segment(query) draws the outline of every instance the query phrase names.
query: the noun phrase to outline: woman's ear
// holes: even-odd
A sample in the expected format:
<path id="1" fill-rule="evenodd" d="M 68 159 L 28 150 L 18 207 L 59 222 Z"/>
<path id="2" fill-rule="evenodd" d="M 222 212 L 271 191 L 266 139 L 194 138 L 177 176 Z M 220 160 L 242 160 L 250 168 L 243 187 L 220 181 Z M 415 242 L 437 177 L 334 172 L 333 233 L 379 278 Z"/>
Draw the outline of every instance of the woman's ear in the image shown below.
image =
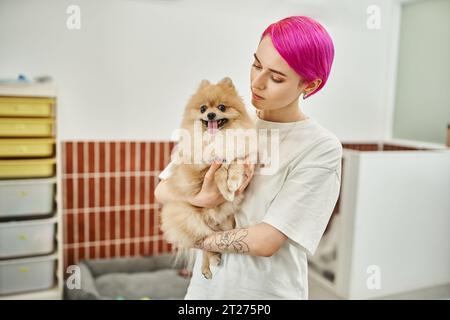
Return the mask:
<path id="1" fill-rule="evenodd" d="M 314 80 L 309 84 L 307 88 L 308 88 L 308 91 L 313 92 L 319 87 L 322 82 L 322 80 L 320 79 L 316 79 Z"/>
<path id="2" fill-rule="evenodd" d="M 307 92 L 309 96 L 312 92 L 313 92 L 319 87 L 322 82 L 322 80 L 320 79 L 315 79 L 307 84 L 305 88 L 303 90 Z M 298 87 L 301 88 L 304 84 L 301 80 Z"/>
<path id="3" fill-rule="evenodd" d="M 226 87 L 230 88 L 234 90 L 235 88 L 233 83 L 231 79 L 232 78 L 226 77 L 224 78 L 217 83 L 220 85 L 222 85 Z"/>

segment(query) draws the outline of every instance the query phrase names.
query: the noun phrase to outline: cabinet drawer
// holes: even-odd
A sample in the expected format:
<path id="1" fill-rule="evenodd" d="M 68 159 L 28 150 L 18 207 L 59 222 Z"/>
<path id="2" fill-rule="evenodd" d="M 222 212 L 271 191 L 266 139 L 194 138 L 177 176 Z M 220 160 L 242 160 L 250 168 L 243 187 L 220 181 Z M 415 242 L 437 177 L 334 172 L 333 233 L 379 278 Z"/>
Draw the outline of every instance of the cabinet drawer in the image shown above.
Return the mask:
<path id="1" fill-rule="evenodd" d="M 38 138 L 36 139 L 0 139 L 0 158 L 11 158 L 44 157 L 50 157 L 54 155 L 54 151 L 55 139 L 42 139 Z"/>
<path id="2" fill-rule="evenodd" d="M 51 137 L 53 134 L 53 130 L 54 120 L 50 118 L 41 118 L 43 119 L 35 118 L 34 119 L 28 118 L 0 118 L 0 137 Z"/>
<path id="3" fill-rule="evenodd" d="M 43 159 L 38 159 L 0 160 L 0 179 L 18 178 L 37 177 L 49 177 L 55 175 L 55 158 L 45 158 Z"/>
<path id="4" fill-rule="evenodd" d="M 32 98 L 10 97 L 0 97 L 0 116 L 5 117 L 53 117 L 53 106 L 56 100 L 49 98 Z"/>
<path id="5" fill-rule="evenodd" d="M 0 259 L 37 255 L 48 254 L 54 251 L 55 231 L 55 226 L 57 219 L 55 217 L 47 219 L 41 219 L 21 221 L 4 222 L 0 223 Z"/>
<path id="6" fill-rule="evenodd" d="M 10 294 L 29 291 L 40 290 L 49 288 L 54 285 L 55 277 L 55 272 L 57 257 L 56 253 L 52 255 L 21 259 L 16 259 L 0 261 L 0 295 Z"/>
<path id="7" fill-rule="evenodd" d="M 22 217 L 29 216 L 40 216 L 52 214 L 54 207 L 54 203 L 56 179 L 54 178 L 47 178 L 45 179 L 30 179 L 8 180 L 0 180 L 0 218 Z"/>

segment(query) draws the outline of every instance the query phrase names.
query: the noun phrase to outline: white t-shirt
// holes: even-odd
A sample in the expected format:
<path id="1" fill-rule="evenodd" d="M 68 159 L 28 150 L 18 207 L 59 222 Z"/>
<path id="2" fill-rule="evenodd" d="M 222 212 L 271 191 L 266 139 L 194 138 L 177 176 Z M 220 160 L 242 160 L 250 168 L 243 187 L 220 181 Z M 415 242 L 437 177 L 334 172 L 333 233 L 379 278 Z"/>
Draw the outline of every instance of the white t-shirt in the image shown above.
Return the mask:
<path id="1" fill-rule="evenodd" d="M 269 122 L 256 117 L 256 129 L 279 129 L 279 165 L 274 175 L 261 175 L 258 168 L 245 192 L 245 198 L 240 210 L 236 215 L 236 228 L 247 227 L 263 222 L 271 225 L 286 235 L 288 239 L 278 251 L 270 257 L 259 257 L 242 254 L 222 254 L 221 266 L 211 266 L 213 277 L 210 281 L 205 279 L 200 271 L 202 251 L 198 249 L 191 281 L 185 299 L 308 299 L 307 254 L 314 254 L 334 208 L 340 191 L 342 145 L 335 135 L 323 127 L 310 117 L 302 121 L 287 123 Z M 170 175 L 171 164 L 158 176 L 163 180 Z"/>

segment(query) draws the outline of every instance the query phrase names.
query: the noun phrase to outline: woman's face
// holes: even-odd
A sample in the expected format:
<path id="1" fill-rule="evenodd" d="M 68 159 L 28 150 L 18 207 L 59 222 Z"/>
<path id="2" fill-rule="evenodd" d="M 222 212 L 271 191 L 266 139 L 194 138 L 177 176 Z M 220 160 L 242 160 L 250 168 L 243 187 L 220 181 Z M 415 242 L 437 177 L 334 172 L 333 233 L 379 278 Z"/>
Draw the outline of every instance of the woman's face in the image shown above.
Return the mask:
<path id="1" fill-rule="evenodd" d="M 261 41 L 258 46 L 251 69 L 251 80 L 252 102 L 256 109 L 261 110 L 273 110 L 285 107 L 296 101 L 306 86 L 301 78 L 287 63 L 279 54 L 273 46 L 270 36 L 265 36 Z M 255 97 L 256 95 L 262 98 Z"/>

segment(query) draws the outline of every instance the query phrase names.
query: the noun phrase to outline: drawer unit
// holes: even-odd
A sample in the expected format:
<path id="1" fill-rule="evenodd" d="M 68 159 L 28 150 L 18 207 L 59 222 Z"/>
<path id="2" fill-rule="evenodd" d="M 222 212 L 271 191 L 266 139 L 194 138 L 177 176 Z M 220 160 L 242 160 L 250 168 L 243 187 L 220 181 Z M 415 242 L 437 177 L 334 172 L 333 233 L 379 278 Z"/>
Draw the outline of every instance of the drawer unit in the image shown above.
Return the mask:
<path id="1" fill-rule="evenodd" d="M 53 287 L 55 283 L 55 272 L 57 257 L 56 253 L 48 256 L 35 257 L 23 259 L 0 260 L 0 295 L 14 294 L 22 292 L 47 289 Z"/>
<path id="2" fill-rule="evenodd" d="M 3 259 L 36 255 L 48 254 L 54 251 L 55 231 L 55 225 L 58 220 L 54 217 L 46 219 L 41 219 L 22 221 L 12 221 L 0 223 L 0 259 Z"/>
<path id="3" fill-rule="evenodd" d="M 0 97 L 0 117 L 53 117 L 53 106 L 55 103 L 55 99 L 49 98 L 18 97 Z"/>
<path id="4" fill-rule="evenodd" d="M 51 137 L 53 134 L 54 120 L 50 118 L 0 118 L 0 137 Z"/>
<path id="5" fill-rule="evenodd" d="M 0 179 L 24 178 L 43 177 L 49 177 L 54 175 L 55 171 L 55 164 L 56 160 L 53 158 L 46 158 L 42 159 L 28 159 L 0 160 Z"/>
<path id="6" fill-rule="evenodd" d="M 54 208 L 54 194 L 56 183 L 56 178 L 50 178 L 48 179 L 33 179 L 11 180 L 0 180 L 0 219 L 15 217 L 33 216 L 46 215 L 51 214 Z"/>
<path id="7" fill-rule="evenodd" d="M 56 125 L 57 106 L 56 89 L 52 81 L 40 82 L 17 82 L 0 83 L 0 299 L 40 299 L 44 297 L 62 299 L 63 263 L 62 219 L 59 202 L 62 194 L 57 177 L 59 153 Z"/>
<path id="8" fill-rule="evenodd" d="M 47 139 L 38 138 L 34 139 L 0 139 L 0 158 L 17 158 L 40 157 L 50 157 L 54 155 L 55 143 L 55 139 Z"/>

